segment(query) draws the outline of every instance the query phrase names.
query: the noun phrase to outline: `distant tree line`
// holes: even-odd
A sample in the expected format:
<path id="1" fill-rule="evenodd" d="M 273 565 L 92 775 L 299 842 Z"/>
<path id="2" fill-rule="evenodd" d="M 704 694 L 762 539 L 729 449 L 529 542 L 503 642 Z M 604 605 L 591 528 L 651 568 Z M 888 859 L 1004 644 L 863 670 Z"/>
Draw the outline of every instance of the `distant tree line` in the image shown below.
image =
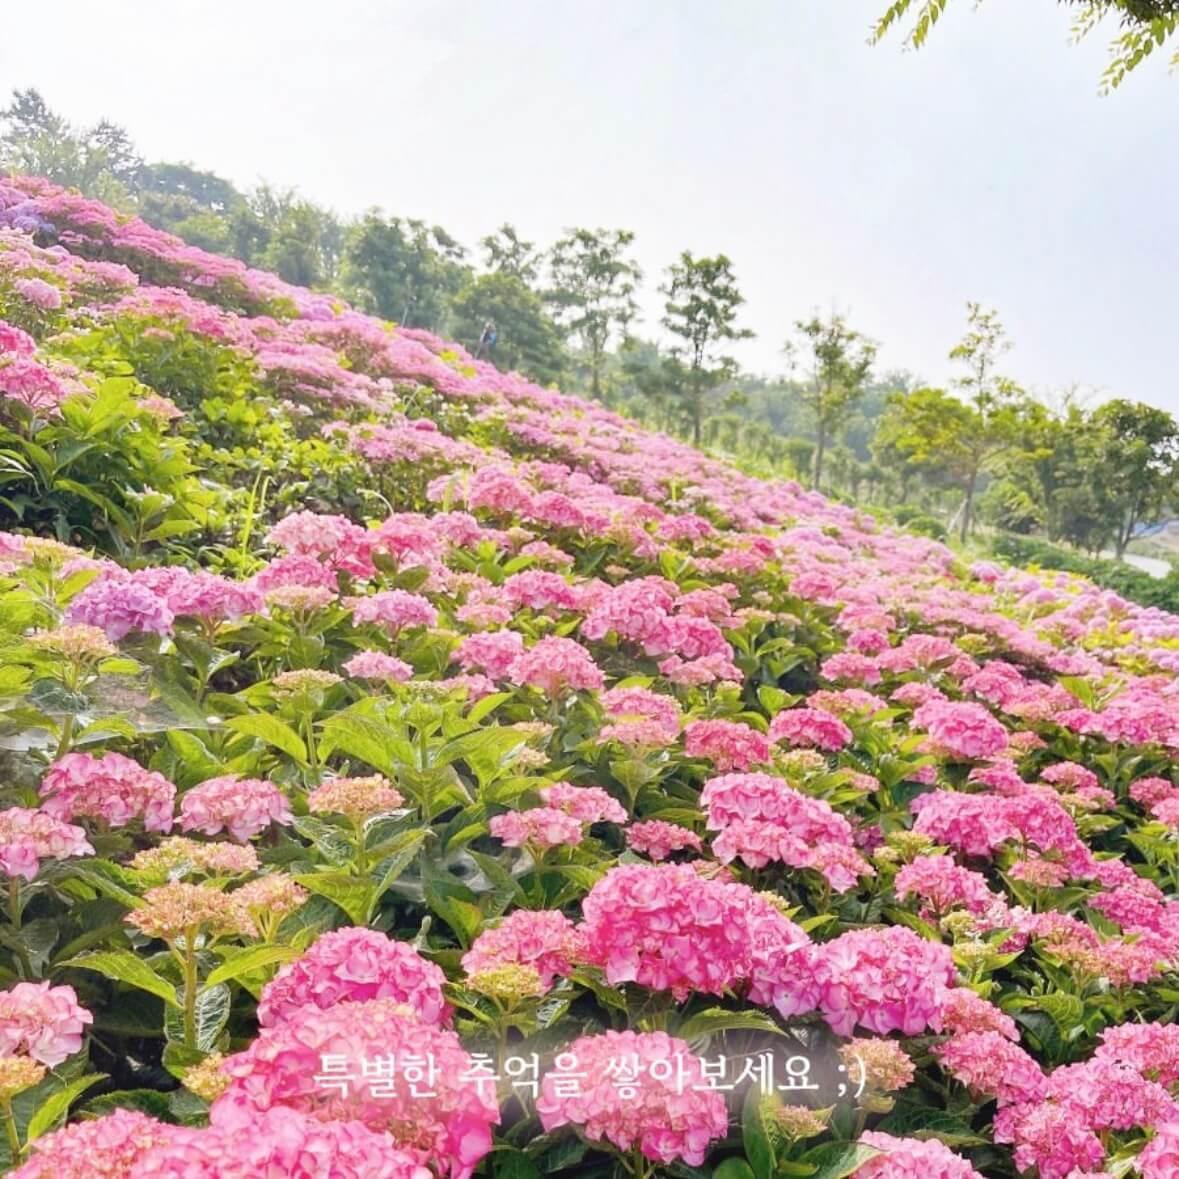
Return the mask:
<path id="1" fill-rule="evenodd" d="M 877 346 L 836 311 L 802 317 L 785 333 L 783 374 L 769 378 L 741 371 L 730 346 L 753 334 L 739 322 L 744 302 L 730 258 L 683 251 L 667 268 L 657 289 L 664 299 L 659 338 L 639 333 L 638 295 L 643 279 L 629 230 L 575 227 L 544 249 L 506 223 L 481 239 L 476 257 L 441 226 L 375 209 L 345 218 L 289 190 L 263 184 L 249 192 L 187 163 L 144 161 L 126 130 L 104 119 L 88 129 L 71 126 L 32 89 L 17 92 L 0 115 L 0 169 L 39 175 L 110 203 L 207 250 L 231 255 L 300 285 L 336 292 L 367 312 L 457 340 L 501 368 L 585 394 L 728 455 L 762 473 L 793 476 L 827 493 L 889 509 L 913 528 L 967 540 L 979 525 L 1068 545 L 1092 555 L 1111 548 L 1120 559 L 1138 528 L 1179 509 L 1179 428 L 1169 413 L 1120 398 L 1088 410 L 1074 395 L 1047 406 L 1001 370 L 1009 344 L 996 312 L 970 303 L 964 337 L 949 353 L 957 374 L 947 388 L 929 387 L 905 372 L 876 372 Z"/>

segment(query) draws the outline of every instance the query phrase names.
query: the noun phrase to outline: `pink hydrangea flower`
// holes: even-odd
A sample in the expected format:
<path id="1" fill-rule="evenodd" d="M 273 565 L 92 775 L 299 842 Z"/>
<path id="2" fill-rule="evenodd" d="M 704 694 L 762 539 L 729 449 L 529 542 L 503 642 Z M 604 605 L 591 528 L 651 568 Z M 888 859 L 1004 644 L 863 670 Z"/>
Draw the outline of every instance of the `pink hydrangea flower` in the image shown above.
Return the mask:
<path id="1" fill-rule="evenodd" d="M 670 697 L 642 688 L 615 688 L 603 693 L 600 702 L 606 714 L 614 723 L 603 726 L 598 737 L 603 742 L 614 740 L 631 747 L 659 748 L 675 741 L 679 733 L 681 716 L 677 702 Z"/>
<path id="2" fill-rule="evenodd" d="M 699 853 L 703 850 L 700 836 L 686 828 L 660 820 L 647 820 L 630 825 L 624 833 L 627 845 L 631 850 L 645 854 L 654 861 L 663 861 L 674 851 L 691 850 Z"/>
<path id="3" fill-rule="evenodd" d="M 844 722 L 829 712 L 815 708 L 795 708 L 778 713 L 771 722 L 768 736 L 771 742 L 778 743 L 785 741 L 794 747 L 814 748 L 830 752 L 842 749 L 853 741 L 853 734 Z"/>
<path id="4" fill-rule="evenodd" d="M 552 986 L 554 978 L 567 976 L 578 962 L 585 959 L 585 949 L 582 935 L 569 919 L 559 911 L 543 910 L 517 910 L 504 917 L 496 927 L 482 930 L 462 959 L 463 970 L 470 976 L 502 965 L 522 965 L 534 967 L 540 976 L 541 985 L 547 990 Z"/>
<path id="5" fill-rule="evenodd" d="M 422 626 L 433 627 L 437 621 L 437 612 L 425 597 L 399 589 L 378 592 L 370 596 L 351 600 L 353 625 L 358 625 L 369 622 L 375 623 L 391 634 L 396 634 L 404 629 Z"/>
<path id="6" fill-rule="evenodd" d="M 691 1051 L 686 1043 L 661 1032 L 607 1031 L 600 1035 L 584 1036 L 572 1042 L 562 1057 L 568 1069 L 585 1074 L 575 1095 L 568 1095 L 552 1072 L 546 1073 L 536 1105 L 545 1132 L 574 1124 L 589 1141 L 608 1142 L 624 1153 L 637 1146 L 645 1158 L 668 1165 L 678 1159 L 694 1167 L 703 1164 L 709 1144 L 727 1133 L 728 1117 L 723 1095 L 707 1089 L 700 1060 Z M 619 1074 L 619 1060 L 627 1071 L 628 1085 Z"/>
<path id="7" fill-rule="evenodd" d="M 747 979 L 752 971 L 751 889 L 704 878 L 688 865 L 667 864 L 653 865 L 623 864 L 609 870 L 593 887 L 582 903 L 588 961 L 603 968 L 610 983 L 634 982 L 654 990 L 670 989 L 679 1002 L 694 991 L 718 995 Z"/>
<path id="8" fill-rule="evenodd" d="M 354 678 L 383 682 L 406 682 L 413 677 L 414 669 L 406 662 L 396 657 L 382 652 L 366 650 L 359 652 L 343 664 L 344 670 Z"/>
<path id="9" fill-rule="evenodd" d="M 997 897 L 989 889 L 986 879 L 982 874 L 958 866 L 951 856 L 940 855 L 918 856 L 898 871 L 894 883 L 897 896 L 903 900 L 915 894 L 923 903 L 923 909 L 940 916 L 956 905 L 961 905 L 975 913 L 984 913 Z"/>
<path id="10" fill-rule="evenodd" d="M 291 554 L 318 557 L 331 557 L 348 541 L 364 534 L 365 530 L 340 515 L 321 515 L 306 510 L 289 515 L 270 529 L 266 536 L 266 542 Z"/>
<path id="11" fill-rule="evenodd" d="M 968 987 L 954 987 L 945 996 L 943 1007 L 943 1027 L 951 1033 L 980 1032 L 995 1032 L 1014 1042 L 1018 1042 L 1019 1034 L 1015 1021 L 993 1004 L 984 999 Z"/>
<path id="12" fill-rule="evenodd" d="M 119 642 L 133 631 L 162 635 L 171 635 L 175 615 L 164 599 L 144 586 L 121 576 L 105 576 L 101 574 L 70 602 L 65 614 L 65 621 L 70 624 L 86 624 L 101 628 L 112 642 Z"/>
<path id="13" fill-rule="evenodd" d="M 509 630 L 479 632 L 462 640 L 452 657 L 465 671 L 475 670 L 485 672 L 491 679 L 505 679 L 515 659 L 524 651 L 523 637 L 519 633 Z"/>
<path id="14" fill-rule="evenodd" d="M 515 657 L 508 670 L 507 677 L 514 684 L 532 686 L 550 696 L 558 696 L 567 691 L 598 691 L 604 686 L 604 676 L 587 650 L 574 640 L 550 635 Z"/>
<path id="15" fill-rule="evenodd" d="M 996 849 L 1009 840 L 1018 838 L 1019 832 L 1013 821 L 1005 798 L 989 794 L 968 794 L 956 791 L 935 791 L 915 798 L 910 808 L 917 814 L 912 830 L 929 836 L 939 844 L 945 844 L 968 856 L 990 858 Z"/>
<path id="16" fill-rule="evenodd" d="M 433 1179 L 433 1173 L 411 1154 L 399 1148 L 391 1134 L 370 1129 L 357 1121 L 322 1121 L 282 1106 L 258 1112 L 221 1105 L 209 1128 L 167 1127 L 165 1140 L 135 1160 L 134 1176 L 144 1179 L 258 1179 L 262 1176 L 281 1176 L 285 1179 Z"/>
<path id="17" fill-rule="evenodd" d="M 210 837 L 226 830 L 237 841 L 244 842 L 266 830 L 271 824 L 288 825 L 294 820 L 290 803 L 277 785 L 267 780 L 238 778 L 235 774 L 206 780 L 186 792 L 180 802 L 181 826 L 183 831 L 197 831 Z"/>
<path id="18" fill-rule="evenodd" d="M 1142 1075 L 1167 1087 L 1173 1087 L 1179 1079 L 1179 1024 L 1127 1023 L 1110 1027 L 1102 1033 L 1101 1042 L 1094 1055 L 1094 1059 L 1106 1059 L 1131 1066 Z"/>
<path id="19" fill-rule="evenodd" d="M 43 310 L 54 310 L 60 308 L 63 302 L 61 291 L 56 287 L 42 279 L 34 277 L 18 279 L 13 284 L 14 291 L 25 299 Z"/>
<path id="20" fill-rule="evenodd" d="M 1136 1159 L 1136 1166 L 1143 1179 L 1172 1179 L 1179 1174 L 1179 1120 L 1160 1126 L 1154 1138 L 1149 1142 Z"/>
<path id="21" fill-rule="evenodd" d="M 213 1105 L 214 1118 L 224 1105 L 259 1111 L 283 1105 L 325 1121 L 359 1121 L 375 1132 L 392 1128 L 398 1145 L 422 1165 L 433 1165 L 452 1179 L 468 1179 L 492 1145 L 491 1128 L 500 1118 L 494 1095 L 471 1077 L 472 1061 L 453 1032 L 420 1021 L 402 1004 L 390 999 L 364 1002 L 340 1002 L 325 1011 L 312 1004 L 291 1013 L 283 1023 L 262 1029 L 246 1050 L 228 1058 L 221 1067 L 231 1084 Z M 395 1060 L 408 1056 L 433 1059 L 436 1074 L 427 1093 L 412 1096 L 408 1085 L 398 1085 L 394 1093 L 373 1092 L 372 1087 L 350 1086 L 346 1093 L 317 1084 L 325 1056 L 344 1060 L 358 1076 L 361 1062 L 392 1053 Z"/>
<path id="22" fill-rule="evenodd" d="M 926 1140 L 895 1137 L 882 1132 L 866 1131 L 860 1137 L 859 1142 L 882 1152 L 861 1165 L 854 1173 L 855 1179 L 983 1179 L 982 1175 L 966 1160 L 935 1139 Z"/>
<path id="23" fill-rule="evenodd" d="M 174 785 L 157 772 L 147 770 L 131 759 L 114 752 L 101 755 L 73 752 L 65 755 L 50 766 L 41 783 L 42 810 L 54 818 L 66 820 L 81 816 L 103 820 L 113 827 L 122 827 L 137 817 L 142 817 L 145 831 L 171 831 L 176 790 Z"/>
<path id="24" fill-rule="evenodd" d="M 69 985 L 53 987 L 47 982 L 20 982 L 7 991 L 0 992 L 0 1056 L 27 1055 L 52 1068 L 80 1050 L 86 1025 L 94 1022 L 91 1013 L 79 1005 L 75 991 Z"/>
<path id="25" fill-rule="evenodd" d="M 23 330 L 3 320 L 0 320 L 0 354 L 4 354 L 26 358 L 32 357 L 36 350 L 36 343 L 32 336 Z"/>
<path id="26" fill-rule="evenodd" d="M 1015 1043 L 994 1030 L 957 1033 L 933 1051 L 943 1068 L 977 1095 L 998 1099 L 1000 1104 L 1040 1100 L 1046 1091 L 1046 1079 L 1038 1063 Z"/>
<path id="27" fill-rule="evenodd" d="M 492 817 L 489 823 L 489 832 L 509 847 L 521 847 L 527 844 L 541 850 L 561 845 L 575 846 L 581 842 L 584 834 L 581 821 L 563 811 L 546 806 L 522 811 L 513 811 Z"/>
<path id="28" fill-rule="evenodd" d="M 924 940 L 905 927 L 893 926 L 850 931 L 818 947 L 814 971 L 820 986 L 820 1008 L 826 1021 L 839 1036 L 850 1036 L 857 1025 L 882 1036 L 896 1029 L 909 1036 L 940 1029 L 946 990 L 953 985 L 956 971 L 950 950 L 941 944 Z"/>
<path id="29" fill-rule="evenodd" d="M 965 760 L 975 760 L 997 756 L 1007 748 L 1008 739 L 1007 730 L 981 705 L 971 702 L 931 701 L 922 705 L 914 712 L 912 720 L 915 726 L 926 729 L 935 745 L 953 757 Z"/>
<path id="30" fill-rule="evenodd" d="M 605 821 L 615 823 L 625 823 L 629 817 L 625 808 L 601 787 L 576 787 L 566 783 L 555 783 L 540 789 L 539 794 L 545 806 L 563 811 L 583 823 L 595 823 Z"/>
<path id="31" fill-rule="evenodd" d="M 732 770 L 746 771 L 751 765 L 767 763 L 770 759 L 771 747 L 768 737 L 746 724 L 719 719 L 692 721 L 684 729 L 685 752 L 688 756 L 707 759 L 721 772 Z"/>
<path id="32" fill-rule="evenodd" d="M 72 1123 L 59 1130 L 35 1139 L 31 1146 L 31 1157 L 22 1166 L 9 1173 L 9 1179 L 131 1179 L 148 1178 L 148 1174 L 138 1169 L 140 1162 L 153 1147 L 166 1144 L 174 1137 L 177 1127 L 162 1123 L 136 1110 L 120 1108 L 104 1116 Z"/>
<path id="33" fill-rule="evenodd" d="M 1105 1149 L 1100 1139 L 1089 1126 L 1083 1113 L 1076 1109 L 1049 1102 L 1010 1104 L 998 1110 L 994 1119 L 993 1133 L 996 1143 L 1013 1144 L 1016 1167 L 1021 1171 L 1034 1168 L 1040 1179 L 1070 1179 L 1072 1172 L 1092 1170 L 1101 1166 L 1105 1158 Z"/>
<path id="34" fill-rule="evenodd" d="M 425 1024 L 449 1024 L 452 1013 L 441 992 L 446 978 L 437 966 L 423 958 L 412 945 L 392 939 L 374 929 L 346 928 L 322 934 L 301 957 L 284 965 L 262 990 L 256 1014 L 261 1027 L 277 1026 L 307 1005 L 327 1009 L 341 1002 L 389 999 L 408 1005 Z"/>
<path id="35" fill-rule="evenodd" d="M 81 827 L 65 823 L 42 811 L 17 807 L 10 807 L 0 812 L 0 870 L 10 877 L 21 877 L 30 882 L 35 879 L 42 859 L 63 859 L 94 854 L 94 850 Z"/>

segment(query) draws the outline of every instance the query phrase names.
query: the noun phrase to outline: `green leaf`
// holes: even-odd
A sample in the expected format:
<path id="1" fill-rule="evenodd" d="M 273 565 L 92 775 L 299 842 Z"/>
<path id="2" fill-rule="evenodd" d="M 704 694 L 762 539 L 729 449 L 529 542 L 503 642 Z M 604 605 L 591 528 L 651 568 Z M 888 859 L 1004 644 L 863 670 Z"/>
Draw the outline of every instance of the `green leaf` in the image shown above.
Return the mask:
<path id="1" fill-rule="evenodd" d="M 59 964 L 98 972 L 115 981 L 123 982 L 157 996 L 170 1006 L 178 1008 L 180 1004 L 175 987 L 140 958 L 129 951 L 99 951 L 74 958 Z"/>
<path id="2" fill-rule="evenodd" d="M 291 946 L 279 945 L 265 945 L 251 947 L 235 953 L 211 972 L 205 980 L 205 987 L 214 987 L 278 962 L 285 962 L 299 956 L 299 950 Z"/>
<path id="3" fill-rule="evenodd" d="M 927 940 L 938 942 L 942 940 L 937 929 L 916 915 L 906 910 L 894 908 L 884 909 L 884 914 L 893 922 L 907 926 Z"/>
<path id="4" fill-rule="evenodd" d="M 71 863 L 68 870 L 70 876 L 89 885 L 102 894 L 131 909 L 142 907 L 144 903 L 141 897 L 130 890 L 130 886 L 134 887 L 140 884 L 135 874 L 119 865 L 101 859 L 92 859 L 82 863 Z"/>
<path id="5" fill-rule="evenodd" d="M 195 1005 L 196 1047 L 205 1052 L 212 1051 L 228 1021 L 231 1007 L 231 994 L 228 985 L 220 984 L 212 987 L 206 986 L 198 991 Z M 169 1009 L 165 1011 L 165 1033 L 168 1040 L 183 1044 L 184 1039 L 183 1013 Z"/>
<path id="6" fill-rule="evenodd" d="M 776 1169 L 776 1160 L 773 1145 L 766 1125 L 759 1091 L 754 1087 L 747 1092 L 742 1111 L 742 1141 L 746 1157 L 756 1179 L 773 1179 Z"/>
<path id="7" fill-rule="evenodd" d="M 387 853 L 379 865 L 380 876 L 372 890 L 371 901 L 371 908 L 374 909 L 386 892 L 415 859 L 428 834 L 427 829 L 418 829 L 403 832 L 389 840 L 383 848 Z"/>
<path id="8" fill-rule="evenodd" d="M 350 862 L 354 854 L 354 847 L 341 828 L 333 824 L 311 816 L 296 816 L 292 823 L 293 829 L 313 844 L 330 864 L 338 867 Z"/>
<path id="9" fill-rule="evenodd" d="M 804 1161 L 814 1165 L 818 1168 L 811 1179 L 847 1179 L 866 1162 L 880 1153 L 876 1148 L 859 1143 L 826 1143 L 807 1152 L 803 1157 Z"/>
<path id="10" fill-rule="evenodd" d="M 965 1147 L 981 1145 L 986 1141 L 972 1129 L 969 1124 L 940 1110 L 916 1106 L 899 1106 L 875 1128 L 898 1137 L 909 1137 L 922 1139 L 935 1138 L 951 1147 Z"/>
<path id="11" fill-rule="evenodd" d="M 85 1103 L 84 1111 L 87 1116 L 93 1115 L 98 1116 L 109 1114 L 120 1108 L 127 1108 L 137 1110 L 159 1120 L 167 1120 L 169 1116 L 169 1095 L 158 1090 L 139 1088 L 140 1089 L 118 1090 L 102 1094 Z"/>
<path id="12" fill-rule="evenodd" d="M 479 724 L 497 708 L 504 701 L 511 698 L 511 693 L 500 692 L 489 694 L 478 701 L 467 710 L 466 716 L 468 721 L 474 724 Z"/>
<path id="13" fill-rule="evenodd" d="M 755 1011 L 733 1011 L 722 1008 L 711 1008 L 690 1017 L 680 1025 L 676 1032 L 678 1036 L 693 1045 L 704 1044 L 717 1034 L 730 1030 L 752 1030 L 778 1035 L 785 1034 L 769 1015 Z"/>
<path id="14" fill-rule="evenodd" d="M 91 1074 L 76 1079 L 49 1096 L 37 1109 L 29 1121 L 26 1130 L 26 1141 L 31 1142 L 56 1126 L 58 1122 L 65 1114 L 75 1098 L 87 1089 L 106 1078 L 107 1074 Z"/>
<path id="15" fill-rule="evenodd" d="M 171 1039 L 165 1044 L 162 1055 L 162 1062 L 165 1069 L 178 1079 L 182 1079 L 185 1072 L 190 1068 L 202 1062 L 208 1054 L 198 1048 L 187 1048 L 180 1042 Z"/>
<path id="16" fill-rule="evenodd" d="M 340 907 L 355 925 L 366 925 L 371 906 L 373 886 L 369 880 L 338 872 L 323 872 L 298 875 L 294 879 L 308 890 L 330 900 Z"/>
<path id="17" fill-rule="evenodd" d="M 231 717 L 225 721 L 225 726 L 235 732 L 245 735 L 255 737 L 280 750 L 303 765 L 307 763 L 307 751 L 304 741 L 290 726 L 276 717 L 266 713 L 252 713 L 244 715 Z"/>
<path id="18" fill-rule="evenodd" d="M 492 1173 L 495 1179 L 538 1179 L 540 1173 L 531 1158 L 521 1150 L 510 1147 L 496 1148 L 492 1158 Z"/>
<path id="19" fill-rule="evenodd" d="M 379 721 L 349 713 L 341 713 L 331 717 L 323 724 L 323 734 L 319 747 L 319 757 L 322 762 L 333 752 L 340 751 L 381 771 L 386 777 L 396 778 L 402 763 L 397 742 L 387 726 Z"/>
<path id="20" fill-rule="evenodd" d="M 745 1160 L 733 1157 L 725 1160 L 712 1171 L 712 1179 L 755 1179 L 754 1172 Z"/>
<path id="21" fill-rule="evenodd" d="M 484 916 L 478 905 L 439 888 L 434 880 L 425 881 L 425 899 L 431 910 L 447 924 L 455 934 L 464 949 L 468 948 L 483 926 Z"/>

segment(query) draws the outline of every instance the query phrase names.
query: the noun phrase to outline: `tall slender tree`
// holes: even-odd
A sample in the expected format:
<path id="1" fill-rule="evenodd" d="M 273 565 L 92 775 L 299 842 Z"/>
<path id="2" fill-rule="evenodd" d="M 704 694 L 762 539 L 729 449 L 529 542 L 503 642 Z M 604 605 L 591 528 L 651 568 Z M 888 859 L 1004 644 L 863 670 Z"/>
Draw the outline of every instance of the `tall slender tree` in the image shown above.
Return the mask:
<path id="1" fill-rule="evenodd" d="M 821 488 L 827 446 L 856 403 L 863 395 L 876 356 L 876 344 L 848 326 L 843 316 L 833 312 L 826 320 L 817 315 L 795 323 L 800 343 L 788 342 L 785 350 L 790 358 L 804 348 L 810 355 L 810 375 L 799 394 L 814 419 L 817 438 L 814 460 L 813 481 L 816 488 Z"/>
<path id="2" fill-rule="evenodd" d="M 550 286 L 546 294 L 556 320 L 565 330 L 577 338 L 586 357 L 590 374 L 590 392 L 600 399 L 608 346 L 612 340 L 626 341 L 631 323 L 637 318 L 638 306 L 634 296 L 642 276 L 640 268 L 626 253 L 635 237 L 629 230 L 572 229 L 552 247 L 549 256 Z"/>
<path id="3" fill-rule="evenodd" d="M 733 378 L 738 370 L 736 359 L 720 351 L 729 343 L 753 336 L 754 332 L 736 326 L 737 312 L 745 301 L 739 292 L 730 259 L 722 254 L 711 257 L 695 257 L 686 249 L 667 271 L 667 279 L 660 289 L 666 297 L 663 325 L 677 340 L 670 350 L 683 376 L 678 390 L 695 444 L 699 444 L 709 394 L 724 382 Z"/>

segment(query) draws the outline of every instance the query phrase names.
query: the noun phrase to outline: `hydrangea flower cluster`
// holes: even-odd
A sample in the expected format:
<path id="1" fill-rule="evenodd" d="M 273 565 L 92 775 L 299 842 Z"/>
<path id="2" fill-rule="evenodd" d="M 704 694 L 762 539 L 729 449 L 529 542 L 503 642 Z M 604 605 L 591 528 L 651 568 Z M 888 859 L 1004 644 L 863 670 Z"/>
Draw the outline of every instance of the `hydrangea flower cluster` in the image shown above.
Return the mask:
<path id="1" fill-rule="evenodd" d="M 709 1144 L 727 1133 L 728 1117 L 722 1094 L 705 1090 L 702 1065 L 685 1042 L 661 1032 L 645 1033 L 608 1031 L 598 1036 L 581 1037 L 570 1044 L 568 1052 L 585 1076 L 576 1095 L 563 1094 L 556 1076 L 546 1075 L 536 1107 L 545 1131 L 568 1125 L 578 1126 L 589 1141 L 607 1141 L 623 1153 L 637 1146 L 644 1158 L 666 1164 L 679 1160 L 691 1165 L 702 1164 Z M 633 1059 L 634 1082 L 620 1091 L 615 1061 Z"/>
<path id="2" fill-rule="evenodd" d="M 100 820 L 112 827 L 122 827 L 141 817 L 145 831 L 167 832 L 172 828 L 176 787 L 158 772 L 147 770 L 131 759 L 117 753 L 108 753 L 98 756 L 86 753 L 67 753 L 52 764 L 42 780 L 40 790 L 42 811 L 53 817 L 62 820 L 84 817 Z"/>

